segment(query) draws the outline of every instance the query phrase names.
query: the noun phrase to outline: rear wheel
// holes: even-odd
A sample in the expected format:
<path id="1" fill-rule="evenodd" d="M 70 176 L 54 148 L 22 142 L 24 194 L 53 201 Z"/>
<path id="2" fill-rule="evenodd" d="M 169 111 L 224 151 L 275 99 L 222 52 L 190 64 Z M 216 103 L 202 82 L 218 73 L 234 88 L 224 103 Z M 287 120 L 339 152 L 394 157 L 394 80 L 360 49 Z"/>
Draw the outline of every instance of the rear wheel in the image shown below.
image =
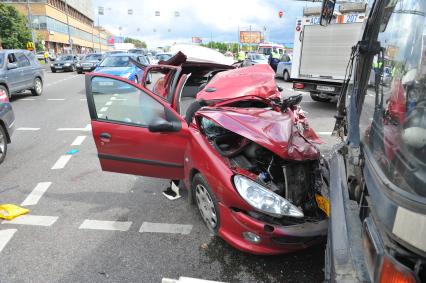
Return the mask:
<path id="1" fill-rule="evenodd" d="M 310 95 L 312 99 L 312 100 L 320 102 L 329 102 L 330 100 L 331 99 L 325 98 L 323 98 L 319 97 L 317 93 L 315 93 L 311 92 Z"/>
<path id="2" fill-rule="evenodd" d="M 52 69 L 54 68 L 51 69 L 52 73 L 56 73 L 56 69 Z"/>
<path id="3" fill-rule="evenodd" d="M 290 81 L 290 76 L 287 70 L 284 70 L 283 75 L 283 80 L 287 82 Z"/>
<path id="4" fill-rule="evenodd" d="M 78 75 L 79 74 L 82 74 L 82 71 L 81 70 L 77 70 Z"/>
<path id="5" fill-rule="evenodd" d="M 218 206 L 216 198 L 202 174 L 199 173 L 194 176 L 192 183 L 192 188 L 196 203 L 199 211 L 202 218 L 209 230 L 215 234 L 217 234 L 219 229 L 220 223 L 220 218 Z"/>
<path id="6" fill-rule="evenodd" d="M 5 94 L 10 100 L 11 96 L 11 95 L 7 89 L 7 88 L 1 85 L 0 86 L 0 95 L 4 95 Z"/>
<path id="7" fill-rule="evenodd" d="M 34 86 L 32 90 L 31 88 L 31 91 L 34 96 L 38 96 L 42 95 L 43 91 L 43 86 L 42 82 L 40 78 L 35 78 L 34 81 Z"/>
<path id="8" fill-rule="evenodd" d="M 6 156 L 7 150 L 7 139 L 6 134 L 4 129 L 0 124 L 0 164 L 3 162 Z"/>

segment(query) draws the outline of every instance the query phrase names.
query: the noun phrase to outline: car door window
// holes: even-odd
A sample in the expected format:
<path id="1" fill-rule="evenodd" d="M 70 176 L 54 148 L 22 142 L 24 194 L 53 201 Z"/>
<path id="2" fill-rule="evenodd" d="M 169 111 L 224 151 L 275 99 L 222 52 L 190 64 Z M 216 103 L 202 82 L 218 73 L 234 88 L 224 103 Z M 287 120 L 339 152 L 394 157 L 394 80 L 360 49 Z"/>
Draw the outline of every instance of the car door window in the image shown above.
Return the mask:
<path id="1" fill-rule="evenodd" d="M 145 81 L 144 86 L 148 89 L 153 93 L 168 101 L 170 103 L 172 99 L 171 95 L 173 94 L 172 89 L 174 84 L 176 69 L 172 69 L 165 67 L 156 67 L 148 70 Z"/>
<path id="2" fill-rule="evenodd" d="M 164 106 L 159 102 L 140 89 L 125 82 L 110 78 L 102 77 L 94 77 L 92 80 L 92 92 L 96 115 L 96 119 L 101 120 L 115 122 L 132 125 L 147 127 L 154 118 L 161 118 L 167 120 Z"/>
<path id="3" fill-rule="evenodd" d="M 22 53 L 17 53 L 17 63 L 19 68 L 24 67 L 30 66 L 30 62 L 28 58 Z"/>
<path id="4" fill-rule="evenodd" d="M 17 63 L 17 61 L 16 57 L 14 53 L 10 53 L 10 55 L 9 53 L 7 57 L 8 59 L 8 63 Z"/>

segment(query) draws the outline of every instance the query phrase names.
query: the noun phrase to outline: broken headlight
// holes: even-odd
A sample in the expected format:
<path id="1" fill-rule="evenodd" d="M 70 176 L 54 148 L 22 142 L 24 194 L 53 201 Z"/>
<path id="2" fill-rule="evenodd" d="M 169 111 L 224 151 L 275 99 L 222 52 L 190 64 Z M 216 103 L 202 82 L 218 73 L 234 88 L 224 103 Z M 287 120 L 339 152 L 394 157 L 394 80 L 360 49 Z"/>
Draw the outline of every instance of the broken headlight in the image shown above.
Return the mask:
<path id="1" fill-rule="evenodd" d="M 249 203 L 253 207 L 259 211 L 272 216 L 277 217 L 287 216 L 300 218 L 304 216 L 303 212 L 284 198 L 266 188 L 252 180 L 246 177 L 239 175 L 234 175 L 234 183 L 237 190 L 243 199 Z"/>

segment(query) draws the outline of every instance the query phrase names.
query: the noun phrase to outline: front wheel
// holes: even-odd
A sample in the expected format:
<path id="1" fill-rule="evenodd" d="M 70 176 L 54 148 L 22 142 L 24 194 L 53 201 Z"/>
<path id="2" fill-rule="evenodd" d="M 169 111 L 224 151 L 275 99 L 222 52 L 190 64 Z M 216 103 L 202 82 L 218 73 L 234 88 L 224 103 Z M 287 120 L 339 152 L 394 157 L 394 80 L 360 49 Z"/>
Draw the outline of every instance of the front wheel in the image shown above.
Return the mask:
<path id="1" fill-rule="evenodd" d="M 0 95 L 6 95 L 8 98 L 9 100 L 11 97 L 11 95 L 7 89 L 7 88 L 1 85 L 0 86 Z"/>
<path id="2" fill-rule="evenodd" d="M 38 96 L 42 95 L 43 91 L 43 86 L 42 82 L 40 78 L 35 78 L 34 81 L 34 86 L 32 90 L 31 88 L 31 91 L 34 96 Z"/>
<path id="3" fill-rule="evenodd" d="M 0 126 L 0 164 L 3 162 L 6 156 L 7 150 L 7 139 L 5 131 L 1 125 Z"/>
<path id="4" fill-rule="evenodd" d="M 210 187 L 205 179 L 202 174 L 199 173 L 194 176 L 192 183 L 192 188 L 195 199 L 200 215 L 205 223 L 209 230 L 215 234 L 217 234 L 219 230 L 220 224 L 220 216 L 217 201 Z"/>
<path id="5" fill-rule="evenodd" d="M 286 69 L 283 73 L 283 80 L 287 82 L 291 81 L 290 80 L 290 76 L 287 70 Z"/>

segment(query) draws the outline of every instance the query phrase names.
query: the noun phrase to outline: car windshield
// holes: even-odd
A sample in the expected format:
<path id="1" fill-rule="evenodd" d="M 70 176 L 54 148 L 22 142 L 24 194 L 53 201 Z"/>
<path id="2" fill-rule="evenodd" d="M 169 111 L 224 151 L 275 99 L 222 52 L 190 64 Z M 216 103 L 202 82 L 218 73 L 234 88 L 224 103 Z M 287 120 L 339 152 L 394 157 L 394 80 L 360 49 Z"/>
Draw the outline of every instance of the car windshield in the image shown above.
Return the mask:
<path id="1" fill-rule="evenodd" d="M 98 60 L 102 58 L 102 55 L 100 54 L 91 54 L 87 55 L 84 59 L 85 60 Z"/>
<path id="2" fill-rule="evenodd" d="M 170 54 L 157 54 L 156 57 L 157 60 L 160 61 L 165 61 L 172 57 Z"/>
<path id="3" fill-rule="evenodd" d="M 266 60 L 266 59 L 265 55 L 261 54 L 255 54 L 254 56 L 253 54 L 253 59 L 256 60 Z"/>
<path id="4" fill-rule="evenodd" d="M 100 65 L 102 67 L 127 67 L 131 65 L 130 61 L 129 60 L 129 56 L 111 56 L 105 58 Z"/>
<path id="5" fill-rule="evenodd" d="M 425 16 L 426 8 L 426 1 L 399 0 L 389 2 L 391 6 L 387 7 L 388 14 L 387 21 L 382 24 L 381 31 L 378 39 L 385 51 L 383 56 L 374 59 L 369 82 L 370 86 L 366 94 L 360 120 L 360 128 L 368 159 L 374 161 L 392 183 L 398 187 L 410 193 L 426 197 L 426 52 L 426 20 Z"/>
<path id="6" fill-rule="evenodd" d="M 66 56 L 62 56 L 58 57 L 58 59 L 56 60 L 61 61 L 68 61 L 73 60 L 73 56 L 71 55 L 64 55 Z"/>

